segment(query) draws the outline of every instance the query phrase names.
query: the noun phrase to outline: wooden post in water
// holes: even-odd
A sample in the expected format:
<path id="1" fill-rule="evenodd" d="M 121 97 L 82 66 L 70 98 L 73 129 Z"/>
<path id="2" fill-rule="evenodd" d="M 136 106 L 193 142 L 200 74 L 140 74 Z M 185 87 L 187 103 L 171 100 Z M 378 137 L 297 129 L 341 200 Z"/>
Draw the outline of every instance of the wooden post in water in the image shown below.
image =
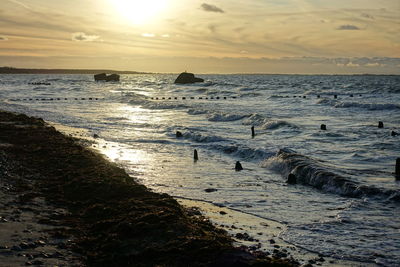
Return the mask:
<path id="1" fill-rule="evenodd" d="M 290 173 L 287 178 L 287 181 L 285 181 L 289 184 L 295 184 L 297 183 L 297 179 L 295 175 L 291 173 Z"/>
<path id="2" fill-rule="evenodd" d="M 325 124 L 321 124 L 320 129 L 323 130 L 327 130 L 327 128 Z"/>
<path id="3" fill-rule="evenodd" d="M 255 135 L 255 131 L 254 126 L 251 127 L 252 136 L 254 139 Z"/>
<path id="4" fill-rule="evenodd" d="M 176 138 L 180 138 L 184 136 L 183 135 L 180 131 L 176 131 Z"/>
<path id="5" fill-rule="evenodd" d="M 378 124 L 378 128 L 384 128 L 384 125 L 382 121 L 379 121 Z"/>
<path id="6" fill-rule="evenodd" d="M 196 149 L 194 149 L 194 161 L 198 161 L 198 153 Z"/>
<path id="7" fill-rule="evenodd" d="M 243 168 L 240 162 L 238 160 L 235 165 L 235 169 L 236 171 L 240 171 L 244 169 Z"/>
<path id="8" fill-rule="evenodd" d="M 396 180 L 400 180 L 400 158 L 397 158 L 396 161 L 395 174 Z"/>

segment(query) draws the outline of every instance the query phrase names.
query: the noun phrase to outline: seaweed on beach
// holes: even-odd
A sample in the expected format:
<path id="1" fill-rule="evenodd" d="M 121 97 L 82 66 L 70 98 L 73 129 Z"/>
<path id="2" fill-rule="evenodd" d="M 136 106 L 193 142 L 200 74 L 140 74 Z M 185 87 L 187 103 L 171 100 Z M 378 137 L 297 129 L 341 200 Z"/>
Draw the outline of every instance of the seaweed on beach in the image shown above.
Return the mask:
<path id="1" fill-rule="evenodd" d="M 88 266 L 290 266 L 294 264 L 278 259 L 272 259 L 261 253 L 252 254 L 245 249 L 233 248 L 233 241 L 226 232 L 213 226 L 206 218 L 193 215 L 177 203 L 170 195 L 151 192 L 144 186 L 137 183 L 125 171 L 93 151 L 80 145 L 74 138 L 65 136 L 47 124 L 42 119 L 6 112 L 0 112 L 0 143 L 9 145 L 0 147 L 11 161 L 18 162 L 18 166 L 13 169 L 18 175 L 31 177 L 33 186 L 27 195 L 21 187 L 21 199 L 27 201 L 36 194 L 42 194 L 50 204 L 68 209 L 69 214 L 54 216 L 48 219 L 47 223 L 58 222 L 59 228 L 52 234 L 74 239 L 71 249 L 83 256 L 83 262 Z"/>

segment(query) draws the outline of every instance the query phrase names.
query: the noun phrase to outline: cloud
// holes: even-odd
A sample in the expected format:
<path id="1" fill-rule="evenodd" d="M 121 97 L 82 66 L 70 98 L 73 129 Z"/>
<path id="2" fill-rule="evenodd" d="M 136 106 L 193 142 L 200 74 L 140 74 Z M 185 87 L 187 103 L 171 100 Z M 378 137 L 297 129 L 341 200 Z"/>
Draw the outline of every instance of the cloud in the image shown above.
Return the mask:
<path id="1" fill-rule="evenodd" d="M 4 36 L 0 36 L 0 41 L 7 41 L 8 39 L 8 38 Z"/>
<path id="2" fill-rule="evenodd" d="M 217 26 L 213 24 L 209 24 L 211 25 L 208 25 L 208 29 L 213 33 L 215 33 L 217 29 Z"/>
<path id="3" fill-rule="evenodd" d="M 373 19 L 375 18 L 371 15 L 366 13 L 362 13 L 361 16 L 368 19 Z"/>
<path id="4" fill-rule="evenodd" d="M 337 28 L 337 30 L 361 30 L 358 26 L 347 24 L 346 25 L 342 25 Z"/>
<path id="5" fill-rule="evenodd" d="M 245 28 L 243 27 L 236 27 L 238 28 L 234 28 L 233 31 L 239 33 L 245 30 Z"/>
<path id="6" fill-rule="evenodd" d="M 76 32 L 72 34 L 72 40 L 77 41 L 91 42 L 96 40 L 100 37 L 99 36 L 93 35 L 88 35 L 83 32 Z"/>
<path id="7" fill-rule="evenodd" d="M 385 64 L 373 63 L 369 63 L 364 66 L 369 67 L 381 67 L 385 66 Z"/>
<path id="8" fill-rule="evenodd" d="M 155 34 L 151 33 L 142 33 L 141 36 L 150 38 L 155 37 Z"/>
<path id="9" fill-rule="evenodd" d="M 212 12 L 221 13 L 225 13 L 223 12 L 225 11 L 220 8 L 214 5 L 206 4 L 208 3 L 203 3 L 201 6 L 202 10 L 203 10 L 207 12 Z"/>
<path id="10" fill-rule="evenodd" d="M 356 63 L 350 62 L 345 66 L 348 67 L 360 67 L 360 65 Z"/>
<path id="11" fill-rule="evenodd" d="M 31 8 L 25 4 L 19 1 L 15 0 L 8 0 L 8 1 L 21 6 L 29 10 L 31 10 Z"/>

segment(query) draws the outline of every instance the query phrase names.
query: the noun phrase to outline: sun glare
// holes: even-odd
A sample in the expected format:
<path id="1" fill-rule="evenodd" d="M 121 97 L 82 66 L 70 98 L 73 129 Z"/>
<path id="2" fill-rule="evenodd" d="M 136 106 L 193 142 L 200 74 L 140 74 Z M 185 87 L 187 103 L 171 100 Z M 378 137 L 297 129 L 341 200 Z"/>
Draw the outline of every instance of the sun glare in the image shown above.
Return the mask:
<path id="1" fill-rule="evenodd" d="M 144 24 L 149 23 L 157 19 L 157 17 L 161 12 L 165 10 L 168 4 L 168 0 L 110 0 L 117 10 L 120 16 L 121 16 L 125 19 L 134 24 Z"/>

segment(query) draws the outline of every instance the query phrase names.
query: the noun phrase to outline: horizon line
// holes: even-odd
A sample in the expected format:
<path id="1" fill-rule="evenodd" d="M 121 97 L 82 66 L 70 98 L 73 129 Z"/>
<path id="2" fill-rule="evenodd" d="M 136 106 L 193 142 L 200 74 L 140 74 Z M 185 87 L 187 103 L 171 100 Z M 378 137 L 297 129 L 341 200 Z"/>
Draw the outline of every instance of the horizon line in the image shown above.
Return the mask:
<path id="1" fill-rule="evenodd" d="M 117 70 L 106 68 L 93 68 L 95 69 L 87 68 L 34 68 L 3 66 L 0 69 L 0 74 L 94 74 L 94 72 L 114 72 L 120 74 L 178 74 L 184 72 L 150 72 L 146 71 L 126 70 Z M 365 73 L 277 73 L 255 72 L 245 72 L 223 73 L 213 73 L 215 72 L 205 73 L 200 72 L 195 74 L 204 75 L 316 75 L 339 76 L 337 75 L 346 76 L 350 76 L 354 75 L 363 76 L 399 76 L 400 74 Z M 40 71 L 47 72 L 45 71 L 54 72 L 61 72 L 59 73 L 40 73 Z M 29 73 L 29 71 L 34 72 L 36 73 Z M 78 73 L 80 72 L 87 72 L 85 73 Z"/>

